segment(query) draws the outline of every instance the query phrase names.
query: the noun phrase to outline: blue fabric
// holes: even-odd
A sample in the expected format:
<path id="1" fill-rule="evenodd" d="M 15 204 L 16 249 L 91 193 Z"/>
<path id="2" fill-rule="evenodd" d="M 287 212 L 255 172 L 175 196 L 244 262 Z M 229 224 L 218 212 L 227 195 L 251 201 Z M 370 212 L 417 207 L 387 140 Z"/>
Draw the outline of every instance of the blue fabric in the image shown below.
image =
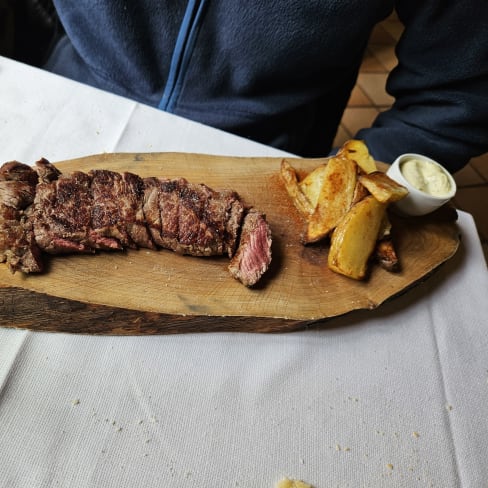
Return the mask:
<path id="1" fill-rule="evenodd" d="M 355 135 L 364 139 L 377 159 L 390 162 L 402 152 L 420 152 L 439 160 L 455 172 L 472 157 L 488 150 L 488 2 L 481 0 L 462 2 L 458 0 L 283 0 L 192 0 L 188 2 L 169 0 L 141 0 L 137 2 L 118 0 L 54 0 L 67 34 L 55 50 L 46 68 L 58 73 L 213 126 L 308 157 L 327 155 L 357 76 L 363 54 L 373 27 L 396 8 L 406 30 L 398 46 L 399 65 L 391 74 L 387 88 L 396 100 L 391 110 L 382 113 L 371 127 Z"/>

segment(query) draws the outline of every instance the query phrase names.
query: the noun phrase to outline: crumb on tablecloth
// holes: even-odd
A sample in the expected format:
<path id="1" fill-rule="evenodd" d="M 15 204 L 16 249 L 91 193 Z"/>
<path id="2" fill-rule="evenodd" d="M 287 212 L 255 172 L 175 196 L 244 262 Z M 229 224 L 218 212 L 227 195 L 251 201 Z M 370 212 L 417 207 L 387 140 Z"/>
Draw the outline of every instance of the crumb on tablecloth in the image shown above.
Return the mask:
<path id="1" fill-rule="evenodd" d="M 286 477 L 276 483 L 275 488 L 313 488 L 312 485 L 311 485 L 300 480 L 286 478 Z"/>

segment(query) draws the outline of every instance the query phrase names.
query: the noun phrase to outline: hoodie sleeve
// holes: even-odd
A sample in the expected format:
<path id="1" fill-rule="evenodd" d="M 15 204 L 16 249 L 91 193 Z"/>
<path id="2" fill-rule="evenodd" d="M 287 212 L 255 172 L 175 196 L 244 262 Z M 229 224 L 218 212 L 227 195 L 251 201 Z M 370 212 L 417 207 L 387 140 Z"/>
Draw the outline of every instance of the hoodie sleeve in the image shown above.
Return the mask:
<path id="1" fill-rule="evenodd" d="M 431 0 L 399 0 L 396 7 L 399 18 L 405 28 L 397 47 L 398 64 L 388 78 L 386 89 L 396 99 L 391 109 L 380 114 L 371 128 L 361 130 L 356 137 L 364 139 L 376 159 L 390 163 L 401 153 L 412 152 L 421 153 L 440 161 L 452 172 L 462 168 L 471 158 L 488 151 L 488 2 L 484 0 Z"/>

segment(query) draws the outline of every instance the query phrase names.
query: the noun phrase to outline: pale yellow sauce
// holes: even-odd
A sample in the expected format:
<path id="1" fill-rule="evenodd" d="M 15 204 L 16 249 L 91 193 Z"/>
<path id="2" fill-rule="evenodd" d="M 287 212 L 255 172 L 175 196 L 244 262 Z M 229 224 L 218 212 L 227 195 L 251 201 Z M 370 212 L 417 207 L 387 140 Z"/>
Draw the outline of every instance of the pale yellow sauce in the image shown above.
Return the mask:
<path id="1" fill-rule="evenodd" d="M 434 196 L 442 197 L 448 194 L 451 189 L 451 184 L 447 175 L 443 169 L 432 162 L 415 159 L 408 159 L 402 163 L 400 168 L 403 175 L 409 183 L 419 190 Z"/>

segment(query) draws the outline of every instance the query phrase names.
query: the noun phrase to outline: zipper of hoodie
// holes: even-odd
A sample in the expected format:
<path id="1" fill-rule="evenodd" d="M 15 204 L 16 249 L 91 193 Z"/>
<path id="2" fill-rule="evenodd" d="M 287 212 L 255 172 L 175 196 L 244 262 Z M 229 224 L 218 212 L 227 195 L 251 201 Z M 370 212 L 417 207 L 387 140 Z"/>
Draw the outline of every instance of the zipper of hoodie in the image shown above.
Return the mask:
<path id="1" fill-rule="evenodd" d="M 189 0 L 187 6 L 184 16 L 176 41 L 171 61 L 167 80 L 161 100 L 158 107 L 162 110 L 172 112 L 180 93 L 193 49 L 195 45 L 199 25 L 203 15 L 204 8 L 208 0 Z"/>

